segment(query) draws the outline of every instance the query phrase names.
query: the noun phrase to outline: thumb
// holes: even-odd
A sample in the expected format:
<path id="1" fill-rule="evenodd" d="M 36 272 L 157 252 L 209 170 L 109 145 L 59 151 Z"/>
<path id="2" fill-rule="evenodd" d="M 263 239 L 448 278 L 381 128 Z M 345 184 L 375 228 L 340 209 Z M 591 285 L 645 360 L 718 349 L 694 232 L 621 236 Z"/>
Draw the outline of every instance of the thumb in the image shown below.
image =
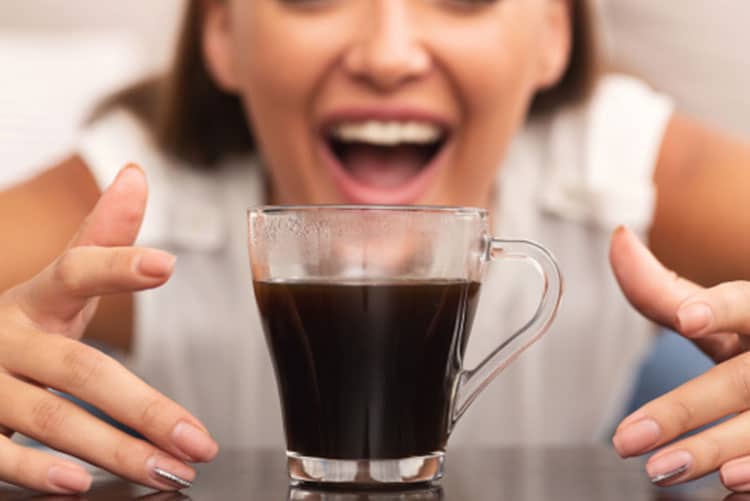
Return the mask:
<path id="1" fill-rule="evenodd" d="M 93 311 L 96 296 L 104 292 L 135 290 L 160 285 L 169 276 L 165 270 L 158 279 L 133 281 L 131 275 L 132 262 L 139 254 L 138 249 L 130 247 L 137 237 L 145 209 L 147 190 L 144 172 L 136 165 L 128 165 L 120 171 L 110 187 L 106 189 L 91 212 L 83 222 L 77 235 L 71 240 L 68 250 L 33 278 L 14 288 L 12 292 L 25 314 L 39 325 L 52 325 L 48 330 L 60 332 L 88 306 Z M 165 262 L 169 260 L 170 256 L 157 256 Z"/>
<path id="2" fill-rule="evenodd" d="M 114 181 L 103 193 L 92 211 L 83 222 L 79 231 L 69 244 L 69 248 L 83 246 L 128 246 L 133 244 L 138 234 L 143 218 L 146 206 L 147 196 L 147 187 L 145 174 L 141 168 L 134 164 L 129 164 L 120 170 Z"/>

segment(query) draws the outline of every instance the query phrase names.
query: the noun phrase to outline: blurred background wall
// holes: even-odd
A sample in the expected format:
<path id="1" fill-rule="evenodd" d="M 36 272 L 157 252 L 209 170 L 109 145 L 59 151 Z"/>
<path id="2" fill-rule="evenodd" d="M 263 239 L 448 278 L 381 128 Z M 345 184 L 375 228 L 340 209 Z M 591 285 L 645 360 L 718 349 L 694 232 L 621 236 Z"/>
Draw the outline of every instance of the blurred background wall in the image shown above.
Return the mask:
<path id="1" fill-rule="evenodd" d="M 750 30 L 746 29 L 750 14 L 750 0 L 597 0 L 602 14 L 605 39 L 612 59 L 616 64 L 633 71 L 658 88 L 674 96 L 681 109 L 750 139 L 750 100 L 748 94 L 750 87 Z"/>
<path id="2" fill-rule="evenodd" d="M 164 66 L 169 58 L 184 0 L 0 0 L 0 185 L 21 179 L 54 162 L 68 152 L 74 142 L 76 129 L 95 102 L 112 91 Z"/>
<path id="3" fill-rule="evenodd" d="M 140 47 L 140 55 L 147 64 L 158 64 L 165 61 L 176 27 L 176 21 L 185 0 L 130 0 L 126 1 L 106 0 L 3 0 L 0 4 L 0 32 L 28 33 L 33 35 L 54 34 L 69 34 L 73 32 L 97 32 L 101 33 L 116 32 L 129 34 Z"/>
<path id="4" fill-rule="evenodd" d="M 27 176 L 63 155 L 73 142 L 76 128 L 93 102 L 109 92 L 144 74 L 164 66 L 168 60 L 184 0 L 64 0 L 1 0 L 0 5 L 0 185 Z M 745 28 L 750 15 L 750 1 L 741 0 L 596 0 L 599 5 L 606 45 L 615 63 L 643 77 L 656 87 L 674 96 L 682 109 L 750 138 L 750 99 L 746 94 L 750 86 L 750 31 Z"/>

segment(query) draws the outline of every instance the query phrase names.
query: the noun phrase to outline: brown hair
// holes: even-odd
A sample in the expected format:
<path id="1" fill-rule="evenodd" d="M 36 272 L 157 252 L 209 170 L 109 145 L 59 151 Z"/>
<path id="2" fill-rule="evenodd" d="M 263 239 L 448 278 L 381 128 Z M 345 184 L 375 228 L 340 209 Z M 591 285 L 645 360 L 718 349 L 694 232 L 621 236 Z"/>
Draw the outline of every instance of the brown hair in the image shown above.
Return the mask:
<path id="1" fill-rule="evenodd" d="M 149 79 L 124 90 L 105 101 L 93 114 L 94 119 L 113 106 L 123 106 L 133 112 L 150 130 L 158 147 L 167 154 L 198 167 L 211 167 L 227 155 L 252 151 L 254 142 L 240 99 L 219 89 L 208 72 L 203 58 L 201 30 L 201 1 L 191 0 L 186 11 L 172 68 L 165 75 Z M 567 0 L 571 3 L 573 30 L 571 57 L 567 68 L 559 83 L 535 96 L 531 109 L 531 114 L 541 114 L 567 104 L 574 103 L 588 96 L 598 76 L 599 69 L 593 12 L 589 0 Z"/>

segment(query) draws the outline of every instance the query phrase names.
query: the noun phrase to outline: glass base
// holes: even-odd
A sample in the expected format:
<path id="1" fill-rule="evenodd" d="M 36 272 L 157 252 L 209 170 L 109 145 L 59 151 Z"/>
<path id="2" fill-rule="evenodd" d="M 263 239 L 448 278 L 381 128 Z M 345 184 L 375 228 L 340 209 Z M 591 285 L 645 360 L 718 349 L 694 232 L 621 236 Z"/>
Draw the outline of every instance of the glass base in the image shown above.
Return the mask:
<path id="1" fill-rule="evenodd" d="M 380 486 L 393 486 L 426 483 L 442 479 L 444 472 L 444 452 L 437 452 L 426 455 L 397 459 L 366 459 L 360 460 L 328 459 L 315 457 L 303 456 L 287 450 L 289 476 L 293 484 L 301 483 L 324 484 L 336 484 L 344 486 L 368 488 Z"/>

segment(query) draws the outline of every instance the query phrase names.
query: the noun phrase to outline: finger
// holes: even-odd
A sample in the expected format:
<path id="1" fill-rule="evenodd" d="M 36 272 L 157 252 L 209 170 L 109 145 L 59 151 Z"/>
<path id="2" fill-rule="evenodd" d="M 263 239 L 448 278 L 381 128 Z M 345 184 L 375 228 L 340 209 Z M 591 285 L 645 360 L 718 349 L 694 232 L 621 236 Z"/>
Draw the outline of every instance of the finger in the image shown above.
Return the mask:
<path id="1" fill-rule="evenodd" d="M 70 249 L 82 246 L 129 246 L 135 241 L 144 214 L 147 195 L 147 187 L 144 173 L 138 166 L 128 165 L 120 171 L 112 184 L 102 195 L 92 211 L 83 223 L 79 232 L 70 243 Z M 52 314 L 52 323 L 56 320 L 67 321 L 78 314 L 89 302 L 89 298 L 71 295 L 66 287 L 66 279 L 70 278 L 75 282 L 89 264 L 76 259 L 60 258 L 47 268 L 38 276 L 21 286 L 13 293 L 20 293 L 22 309 L 41 325 L 47 320 L 44 316 L 47 308 Z M 161 273 L 168 276 L 163 266 L 169 257 L 152 257 L 140 260 L 139 268 L 152 278 L 159 272 L 159 263 L 163 264 Z M 152 280 L 153 284 L 147 284 L 135 290 L 152 287 L 164 283 Z M 97 278 L 101 265 L 90 277 Z M 68 257 L 75 256 L 74 252 L 68 251 Z M 106 265 L 108 261 L 104 260 L 102 264 Z M 125 288 L 121 292 L 132 290 Z"/>
<path id="2" fill-rule="evenodd" d="M 610 261 L 616 278 L 627 299 L 641 313 L 660 324 L 679 331 L 676 316 L 681 304 L 690 296 L 700 292 L 703 288 L 665 268 L 628 228 L 620 226 L 613 234 L 610 249 Z M 710 357 L 718 361 L 724 360 L 742 351 L 738 338 L 734 333 L 718 333 L 714 335 L 693 341 Z"/>
<path id="3" fill-rule="evenodd" d="M 669 442 L 689 431 L 734 413 L 743 412 L 750 407 L 750 354 L 743 354 L 714 367 L 701 376 L 693 379 L 645 405 L 629 416 L 619 425 L 613 438 L 613 443 L 618 453 L 624 457 L 640 455 Z"/>
<path id="4" fill-rule="evenodd" d="M 728 461 L 721 466 L 720 470 L 720 474 L 722 482 L 727 488 L 736 492 L 750 492 L 750 456 L 746 455 Z"/>
<path id="5" fill-rule="evenodd" d="M 646 464 L 646 469 L 652 482 L 662 485 L 670 485 L 700 477 L 717 469 L 729 461 L 742 456 L 748 452 L 747 440 L 741 438 L 750 436 L 750 413 L 745 412 L 699 433 L 674 443 L 653 455 Z M 723 481 L 727 484 L 744 485 L 744 473 L 750 472 L 750 468 L 740 468 L 739 463 L 723 469 Z"/>
<path id="6" fill-rule="evenodd" d="M 22 285 L 16 293 L 20 305 L 25 313 L 39 324 L 70 321 L 88 304 L 89 300 L 100 295 L 142 290 L 160 286 L 170 277 L 176 257 L 162 250 L 130 247 L 96 247 L 90 246 L 73 248 L 67 251 L 32 280 Z"/>
<path id="7" fill-rule="evenodd" d="M 613 234 L 610 249 L 610 261 L 616 278 L 625 295 L 634 307 L 654 321 L 668 327 L 674 328 L 675 313 L 682 301 L 690 295 L 700 291 L 701 287 L 679 276 L 664 267 L 630 230 L 620 226 Z"/>
<path id="8" fill-rule="evenodd" d="M 0 435 L 0 480 L 23 487 L 40 491 L 58 494 L 77 494 L 87 491 L 90 487 L 92 479 L 89 473 L 82 467 L 72 462 L 61 459 L 39 451 L 16 444 L 6 437 Z"/>
<path id="9" fill-rule="evenodd" d="M 677 313 L 677 322 L 681 332 L 690 337 L 697 337 L 719 331 L 733 331 L 750 336 L 750 282 L 737 281 L 724 283 L 709 289 L 703 289 L 691 295 L 682 302 Z"/>
<path id="10" fill-rule="evenodd" d="M 70 247 L 94 245 L 99 246 L 128 246 L 134 243 L 141 225 L 147 201 L 147 186 L 145 174 L 141 168 L 134 164 L 129 164 L 120 170 L 114 181 L 103 193 L 92 211 L 84 221 L 78 233 L 71 241 Z"/>
<path id="11" fill-rule="evenodd" d="M 160 448 L 183 460 L 192 462 L 213 460 L 218 451 L 218 447 L 201 422 L 183 408 L 148 385 L 112 358 L 91 347 L 64 337 L 32 332 L 23 332 L 4 343 L 7 349 L 0 353 L 0 363 L 11 372 L 31 379 L 42 384 L 73 395 L 93 405 L 118 421 L 141 433 Z"/>
<path id="12" fill-rule="evenodd" d="M 165 490 L 172 490 L 189 486 L 195 476 L 195 472 L 191 467 L 144 441 L 132 437 L 100 420 L 74 404 L 46 390 L 23 382 L 11 376 L 0 375 L 0 399 L 4 404 L 0 409 L 0 422 L 47 445 L 97 465 L 113 473 L 139 483 Z"/>
<path id="13" fill-rule="evenodd" d="M 162 284 L 172 271 L 176 259 L 174 255 L 158 249 L 131 247 L 78 247 L 68 251 L 59 259 L 51 273 L 47 286 L 44 290 L 49 292 L 51 298 L 59 296 L 65 297 L 88 298 L 102 295 L 141 290 Z"/>

